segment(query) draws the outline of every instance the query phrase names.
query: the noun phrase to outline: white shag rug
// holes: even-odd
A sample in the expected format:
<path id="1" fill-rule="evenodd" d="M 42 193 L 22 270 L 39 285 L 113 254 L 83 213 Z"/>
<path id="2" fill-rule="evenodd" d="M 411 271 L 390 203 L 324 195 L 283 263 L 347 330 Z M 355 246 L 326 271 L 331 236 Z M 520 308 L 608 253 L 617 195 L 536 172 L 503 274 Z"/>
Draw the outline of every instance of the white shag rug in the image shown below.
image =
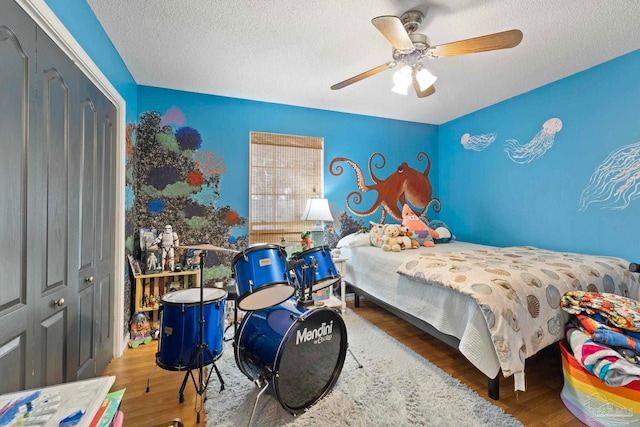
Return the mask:
<path id="1" fill-rule="evenodd" d="M 349 347 L 363 366 L 361 369 L 348 351 L 343 369 L 332 391 L 302 414 L 294 416 L 285 410 L 274 396 L 268 391 L 260 397 L 251 426 L 258 427 L 291 426 L 308 427 L 329 426 L 380 426 L 523 426 L 521 423 L 443 371 L 350 310 L 343 316 L 347 327 Z M 214 372 L 209 383 L 205 405 L 206 427 L 223 426 L 247 426 L 259 389 L 236 366 L 232 342 L 226 342 L 223 356 L 216 362 L 225 383 L 225 390 L 218 392 L 220 384 Z"/>

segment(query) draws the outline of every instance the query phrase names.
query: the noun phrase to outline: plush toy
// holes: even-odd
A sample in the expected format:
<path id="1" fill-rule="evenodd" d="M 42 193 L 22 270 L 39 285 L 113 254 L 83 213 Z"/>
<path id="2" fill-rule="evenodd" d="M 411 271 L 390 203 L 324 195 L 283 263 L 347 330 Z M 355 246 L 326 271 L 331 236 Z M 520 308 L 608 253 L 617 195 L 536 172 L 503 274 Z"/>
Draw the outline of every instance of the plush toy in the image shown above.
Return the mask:
<path id="1" fill-rule="evenodd" d="M 130 348 L 137 348 L 141 344 L 149 344 L 152 340 L 152 333 L 148 317 L 143 311 L 134 313 L 130 322 L 130 340 L 128 344 Z"/>
<path id="2" fill-rule="evenodd" d="M 409 228 L 405 226 L 401 226 L 401 233 L 399 237 L 401 238 L 401 249 L 414 249 L 420 247 L 420 244 L 415 240 L 413 231 L 409 230 Z"/>
<path id="3" fill-rule="evenodd" d="M 314 241 L 312 239 L 312 232 L 310 231 L 305 231 L 301 233 L 301 245 L 303 250 L 313 249 L 314 245 Z"/>
<path id="4" fill-rule="evenodd" d="M 383 228 L 383 242 L 382 249 L 385 251 L 390 251 L 399 252 L 401 249 L 400 240 L 399 236 L 401 231 L 401 226 L 398 224 L 386 224 Z"/>
<path id="5" fill-rule="evenodd" d="M 451 232 L 447 225 L 443 221 L 437 220 L 433 220 L 427 225 L 438 233 L 439 237 L 433 239 L 437 243 L 446 243 L 452 240 L 454 237 Z"/>
<path id="6" fill-rule="evenodd" d="M 420 219 L 406 203 L 403 207 L 402 216 L 403 218 L 402 225 L 406 227 L 415 234 L 415 238 L 418 242 L 427 247 L 433 247 L 434 245 L 433 239 L 440 238 L 439 233 L 431 228 Z"/>

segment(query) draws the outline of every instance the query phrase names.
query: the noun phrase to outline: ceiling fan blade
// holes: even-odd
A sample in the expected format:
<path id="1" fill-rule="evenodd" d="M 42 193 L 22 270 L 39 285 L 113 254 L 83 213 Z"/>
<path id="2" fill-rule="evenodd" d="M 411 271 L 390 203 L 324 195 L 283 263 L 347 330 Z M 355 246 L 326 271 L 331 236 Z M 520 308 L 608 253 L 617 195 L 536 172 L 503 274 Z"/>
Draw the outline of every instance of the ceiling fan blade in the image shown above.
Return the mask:
<path id="1" fill-rule="evenodd" d="M 341 89 L 347 86 L 369 77 L 396 66 L 396 61 L 391 61 L 357 75 L 338 83 L 331 86 L 331 90 L 336 90 Z"/>
<path id="2" fill-rule="evenodd" d="M 414 74 L 413 79 L 413 87 L 416 93 L 416 94 L 419 98 L 423 98 L 431 95 L 435 93 L 435 85 L 432 85 L 427 88 L 423 91 L 420 90 L 420 86 Z"/>
<path id="3" fill-rule="evenodd" d="M 426 54 L 430 57 L 434 58 L 454 56 L 489 51 L 515 47 L 521 42 L 523 35 L 520 30 L 515 29 L 507 31 L 496 33 L 478 37 L 436 46 L 428 48 Z"/>
<path id="4" fill-rule="evenodd" d="M 413 43 L 399 18 L 395 16 L 378 16 L 380 17 L 373 18 L 371 22 L 387 39 L 396 49 L 405 52 L 410 52 L 415 49 Z"/>

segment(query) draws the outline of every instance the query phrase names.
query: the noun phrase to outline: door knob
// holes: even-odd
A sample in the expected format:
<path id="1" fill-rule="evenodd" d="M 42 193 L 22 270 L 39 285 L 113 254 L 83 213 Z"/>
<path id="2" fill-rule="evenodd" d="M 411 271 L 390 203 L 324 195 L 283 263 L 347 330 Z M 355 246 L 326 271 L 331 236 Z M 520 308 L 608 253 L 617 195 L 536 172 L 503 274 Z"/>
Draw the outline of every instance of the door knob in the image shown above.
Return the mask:
<path id="1" fill-rule="evenodd" d="M 88 276 L 90 277 L 85 277 L 85 282 L 88 283 L 93 283 L 94 279 L 93 276 Z"/>
<path id="2" fill-rule="evenodd" d="M 65 304 L 65 302 L 64 298 L 60 298 L 60 299 L 54 301 L 54 305 L 61 307 Z"/>

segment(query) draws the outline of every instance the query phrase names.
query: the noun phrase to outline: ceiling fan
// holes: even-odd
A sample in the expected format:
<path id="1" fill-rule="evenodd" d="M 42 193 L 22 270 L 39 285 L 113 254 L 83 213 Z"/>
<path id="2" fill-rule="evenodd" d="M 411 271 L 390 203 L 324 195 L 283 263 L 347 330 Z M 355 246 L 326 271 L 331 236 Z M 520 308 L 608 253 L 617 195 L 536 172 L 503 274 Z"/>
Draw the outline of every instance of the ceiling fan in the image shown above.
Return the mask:
<path id="1" fill-rule="evenodd" d="M 333 85 L 331 89 L 335 91 L 391 68 L 402 65 L 400 69 L 394 73 L 394 86 L 392 91 L 406 95 L 411 83 L 417 95 L 420 99 L 435 93 L 434 84 L 436 79 L 423 65 L 420 61 L 424 58 L 437 58 L 489 51 L 515 47 L 521 42 L 523 35 L 521 31 L 516 29 L 434 46 L 429 46 L 429 40 L 426 35 L 415 32 L 422 23 L 424 16 L 422 12 L 417 10 L 410 10 L 399 17 L 393 16 L 380 16 L 372 19 L 372 23 L 393 46 L 392 56 L 393 60 Z"/>

